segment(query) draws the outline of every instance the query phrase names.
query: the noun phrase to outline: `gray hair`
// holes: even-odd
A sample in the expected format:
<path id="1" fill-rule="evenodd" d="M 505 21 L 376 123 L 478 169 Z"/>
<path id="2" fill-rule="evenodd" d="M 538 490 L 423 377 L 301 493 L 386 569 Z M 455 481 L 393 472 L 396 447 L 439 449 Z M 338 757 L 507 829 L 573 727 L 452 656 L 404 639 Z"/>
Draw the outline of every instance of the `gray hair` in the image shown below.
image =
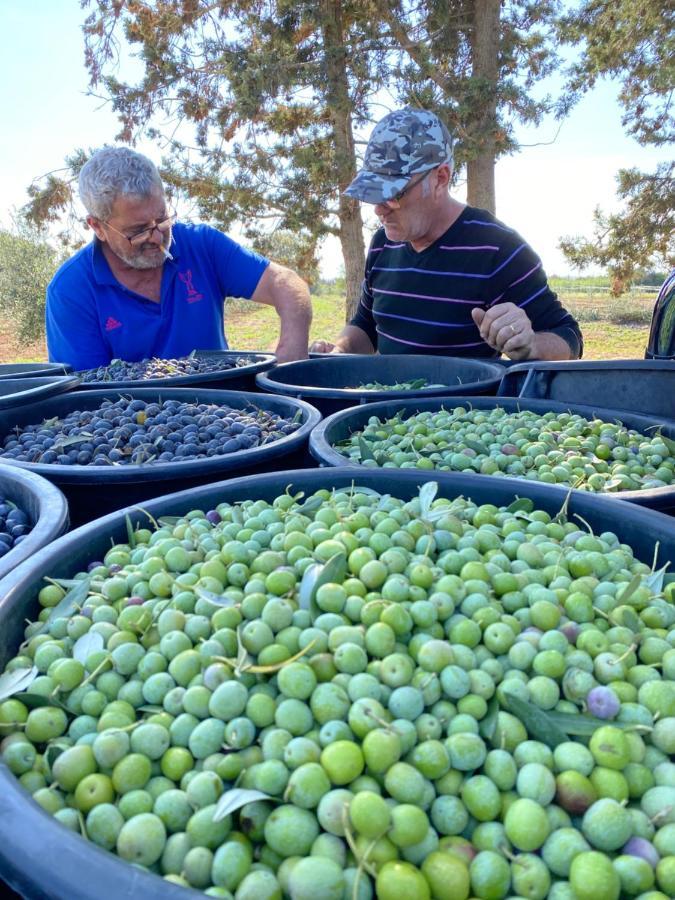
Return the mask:
<path id="1" fill-rule="evenodd" d="M 109 219 L 114 202 L 119 196 L 128 195 L 145 198 L 164 190 L 159 172 L 153 162 L 145 156 L 127 147 L 104 147 L 93 155 L 81 169 L 78 181 L 80 197 L 89 215 L 101 220 Z"/>

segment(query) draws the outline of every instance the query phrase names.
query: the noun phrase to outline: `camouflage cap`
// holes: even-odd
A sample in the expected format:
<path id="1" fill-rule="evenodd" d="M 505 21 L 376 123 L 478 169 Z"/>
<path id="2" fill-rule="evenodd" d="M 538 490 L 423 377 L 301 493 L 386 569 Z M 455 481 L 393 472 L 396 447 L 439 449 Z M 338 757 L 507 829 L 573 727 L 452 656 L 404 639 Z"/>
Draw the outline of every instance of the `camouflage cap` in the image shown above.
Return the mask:
<path id="1" fill-rule="evenodd" d="M 375 126 L 366 149 L 363 166 L 357 176 L 345 190 L 345 194 L 368 203 L 376 204 L 391 199 L 404 188 L 412 176 L 452 161 L 452 139 L 446 127 L 434 113 L 426 110 L 407 107 L 388 114 Z"/>

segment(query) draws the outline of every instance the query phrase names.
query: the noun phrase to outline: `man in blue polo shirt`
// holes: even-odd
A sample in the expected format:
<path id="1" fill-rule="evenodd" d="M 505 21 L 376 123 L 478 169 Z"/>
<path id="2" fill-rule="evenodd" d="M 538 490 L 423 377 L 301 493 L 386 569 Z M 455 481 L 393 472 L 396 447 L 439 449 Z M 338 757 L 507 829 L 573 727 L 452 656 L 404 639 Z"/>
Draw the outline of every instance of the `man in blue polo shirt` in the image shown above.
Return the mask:
<path id="1" fill-rule="evenodd" d="M 107 365 L 113 358 L 134 361 L 150 357 L 173 358 L 183 356 L 195 349 L 228 349 L 224 328 L 224 299 L 231 295 L 274 306 L 280 321 L 280 331 L 275 353 L 280 361 L 306 358 L 312 312 L 308 287 L 296 273 L 244 248 L 212 226 L 179 224 L 167 203 L 159 172 L 148 158 L 126 147 L 108 147 L 97 152 L 82 168 L 79 178 L 79 194 L 88 214 L 86 218 L 96 237 L 59 268 L 47 289 L 46 316 L 47 343 L 50 360 L 67 363 L 77 370 Z"/>

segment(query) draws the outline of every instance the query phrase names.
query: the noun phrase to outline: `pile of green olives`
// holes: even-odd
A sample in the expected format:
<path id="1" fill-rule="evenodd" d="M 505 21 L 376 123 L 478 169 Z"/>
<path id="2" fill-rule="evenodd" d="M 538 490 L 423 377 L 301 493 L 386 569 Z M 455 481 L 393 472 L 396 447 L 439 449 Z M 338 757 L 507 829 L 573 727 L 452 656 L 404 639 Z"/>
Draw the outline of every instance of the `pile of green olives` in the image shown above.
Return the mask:
<path id="1" fill-rule="evenodd" d="M 598 534 L 520 501 L 508 508 L 438 498 L 432 482 L 410 501 L 357 488 L 228 504 L 129 530 L 129 537 L 69 580 L 48 579 L 38 594 L 41 610 L 0 679 L 0 753 L 3 762 L 42 808 L 83 838 L 168 881 L 234 900 L 370 900 L 500 900 L 507 897 L 561 900 L 664 900 L 675 895 L 675 614 L 672 586 L 608 531 Z"/>
<path id="2" fill-rule="evenodd" d="M 538 414 L 530 411 L 509 412 L 498 406 L 491 410 L 460 407 L 421 412 L 404 418 L 399 415 L 384 421 L 373 415 L 367 425 L 336 444 L 335 449 L 353 461 L 369 467 L 402 468 L 448 471 L 464 471 L 487 475 L 520 477 L 552 484 L 561 484 L 592 492 L 615 492 L 651 489 L 671 485 L 675 480 L 675 445 L 661 434 L 644 435 L 617 422 L 611 423 L 596 419 L 590 420 L 571 412 Z"/>

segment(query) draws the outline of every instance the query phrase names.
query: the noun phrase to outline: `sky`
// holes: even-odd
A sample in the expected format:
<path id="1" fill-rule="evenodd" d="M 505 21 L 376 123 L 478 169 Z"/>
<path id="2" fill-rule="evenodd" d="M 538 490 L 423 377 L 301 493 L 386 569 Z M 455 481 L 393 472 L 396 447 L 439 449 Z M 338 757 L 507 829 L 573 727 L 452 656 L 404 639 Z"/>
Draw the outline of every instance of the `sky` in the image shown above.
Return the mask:
<path id="1" fill-rule="evenodd" d="M 8 226 L 12 211 L 27 202 L 26 188 L 35 178 L 63 167 L 65 157 L 78 147 L 94 147 L 113 142 L 119 126 L 108 104 L 88 95 L 81 26 L 86 15 L 78 0 L 0 0 L 0 82 L 2 86 L 2 139 L 0 143 L 0 225 Z M 585 97 L 560 127 L 553 122 L 517 131 L 523 149 L 516 155 L 499 160 L 496 169 L 497 217 L 519 231 L 541 257 L 548 275 L 577 275 L 556 246 L 562 236 L 573 234 L 591 235 L 593 210 L 600 205 L 606 212 L 619 208 L 615 198 L 615 175 L 620 168 L 635 167 L 652 170 L 665 156 L 665 151 L 641 147 L 623 132 L 616 84 L 604 81 Z M 335 277 L 343 265 L 337 240 L 329 240 L 321 250 L 321 270 L 325 277 Z M 159 163 L 161 152 L 153 144 L 143 143 L 137 147 Z M 459 183 L 454 196 L 465 201 L 464 186 Z M 372 227 L 375 219 L 366 217 Z"/>

